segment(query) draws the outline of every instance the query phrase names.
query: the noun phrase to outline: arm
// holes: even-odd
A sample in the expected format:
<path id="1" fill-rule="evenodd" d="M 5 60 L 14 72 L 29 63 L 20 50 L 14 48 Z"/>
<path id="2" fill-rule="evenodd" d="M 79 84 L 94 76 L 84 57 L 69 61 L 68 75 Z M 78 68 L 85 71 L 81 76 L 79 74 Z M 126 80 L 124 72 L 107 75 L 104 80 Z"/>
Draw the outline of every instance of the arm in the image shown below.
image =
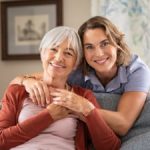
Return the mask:
<path id="1" fill-rule="evenodd" d="M 58 106 L 51 104 L 46 108 L 48 109 L 43 109 L 42 111 L 26 120 L 20 123 L 18 123 L 18 117 L 20 110 L 21 109 L 23 100 L 27 97 L 27 94 L 22 86 L 12 85 L 7 90 L 3 98 L 2 105 L 2 109 L 0 112 L 0 149 L 8 149 L 15 146 L 22 144 L 27 141 L 36 136 L 42 131 L 45 129 L 52 123 L 56 120 L 63 118 L 68 114 L 68 111 L 66 111 Z"/>
<path id="2" fill-rule="evenodd" d="M 102 109 L 98 107 L 100 106 L 99 105 L 96 100 L 94 95 L 89 91 L 84 96 L 97 107 L 89 113 L 90 114 L 86 116 L 85 121 L 86 119 L 86 124 L 87 126 L 92 140 L 95 148 L 98 149 L 109 150 L 107 149 L 117 150 L 119 149 L 121 144 L 120 140 L 113 131 L 107 124 L 103 118 L 103 116 L 98 112 Z"/>
<path id="3" fill-rule="evenodd" d="M 121 97 L 118 104 L 117 109 L 115 112 L 107 110 L 101 109 L 100 112 L 107 123 L 117 134 L 122 136 L 126 134 L 133 125 L 135 121 L 139 115 L 145 103 L 146 98 L 150 87 L 150 72 L 148 68 L 144 65 L 139 66 L 135 64 L 134 64 L 127 69 L 130 70 L 130 71 L 127 76 L 127 80 L 125 84 L 124 85 L 124 92 Z M 139 62 L 138 62 L 139 64 L 141 63 Z"/>
<path id="4" fill-rule="evenodd" d="M 50 93 L 48 86 L 42 81 L 42 79 L 43 73 L 41 72 L 37 73 L 34 73 L 30 75 L 22 75 L 17 77 L 10 82 L 10 84 L 19 84 L 24 86 L 26 90 L 29 94 L 30 97 L 34 103 L 43 106 L 47 106 L 45 105 L 51 103 L 51 98 L 49 93 Z M 84 76 L 82 74 L 82 70 L 78 69 L 77 70 L 71 73 L 68 80 L 71 85 L 77 84 L 78 85 L 82 85 L 84 80 Z"/>
<path id="5" fill-rule="evenodd" d="M 104 119 L 111 128 L 119 135 L 125 135 L 132 126 L 139 115 L 144 105 L 146 98 L 147 94 L 143 92 L 127 92 L 122 95 L 119 103 L 118 106 L 117 110 L 115 112 L 107 110 L 102 109 L 98 112 L 103 116 Z"/>
<path id="6" fill-rule="evenodd" d="M 48 104 L 52 101 L 50 99 L 49 89 L 47 85 L 48 84 L 45 84 L 42 80 L 43 73 L 34 73 L 30 75 L 25 75 L 19 76 L 14 79 L 9 83 L 12 84 L 16 84 L 23 85 L 28 93 L 29 93 L 30 98 L 31 98 L 34 103 L 42 106 L 46 106 L 46 104 Z"/>
<path id="7" fill-rule="evenodd" d="M 2 108 L 0 112 L 0 149 L 8 149 L 19 144 L 21 144 L 35 136 L 40 132 L 46 128 L 47 128 L 50 123 L 54 121 L 53 120 L 46 109 L 37 115 L 20 123 L 17 122 L 18 117 L 21 106 L 23 99 L 27 97 L 27 93 L 25 91 L 23 87 L 14 85 L 15 86 L 10 86 L 6 91 L 4 96 L 2 100 Z M 41 122 L 45 122 L 43 123 L 41 125 Z M 38 123 L 38 127 L 37 125 Z"/>
<path id="8" fill-rule="evenodd" d="M 18 76 L 11 81 L 10 84 L 17 84 L 22 85 L 26 78 L 27 80 L 27 78 L 40 79 L 38 80 L 42 79 L 42 72 L 40 73 L 39 71 L 38 73 L 34 73 L 30 75 L 22 75 Z"/>

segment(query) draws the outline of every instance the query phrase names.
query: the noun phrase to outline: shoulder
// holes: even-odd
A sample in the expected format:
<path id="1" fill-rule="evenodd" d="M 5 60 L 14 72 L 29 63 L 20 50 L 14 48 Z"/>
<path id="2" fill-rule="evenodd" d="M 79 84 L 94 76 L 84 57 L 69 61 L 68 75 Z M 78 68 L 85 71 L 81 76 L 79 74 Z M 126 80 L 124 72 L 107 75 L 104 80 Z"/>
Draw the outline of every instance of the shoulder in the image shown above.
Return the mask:
<path id="1" fill-rule="evenodd" d="M 139 72 L 140 71 L 144 73 L 147 72 L 150 76 L 150 70 L 148 66 L 147 66 L 143 60 L 140 59 L 142 58 L 138 57 L 140 56 L 134 55 L 133 54 L 132 59 L 128 66 L 127 67 L 127 73 L 130 74 L 131 74 L 137 71 Z"/>
<path id="2" fill-rule="evenodd" d="M 149 68 L 138 56 L 134 55 L 131 62 L 126 68 L 126 77 L 127 81 L 125 85 L 125 91 L 139 91 L 148 92 L 150 87 L 150 70 Z"/>
<path id="3" fill-rule="evenodd" d="M 90 100 L 91 99 L 95 99 L 96 98 L 92 90 L 80 87 L 81 86 L 73 86 L 73 89 L 74 93 L 75 93 L 81 96 Z"/>
<path id="4" fill-rule="evenodd" d="M 83 88 L 84 80 L 84 76 L 82 72 L 82 70 L 83 69 L 79 68 L 75 70 L 70 74 L 68 81 L 69 84 L 73 85 L 82 86 Z"/>
<path id="5" fill-rule="evenodd" d="M 77 94 L 83 96 L 87 95 L 88 94 L 92 94 L 94 93 L 90 90 L 85 88 L 83 88 L 79 86 L 73 85 L 75 86 L 71 86 L 73 87 L 73 91 Z"/>
<path id="6" fill-rule="evenodd" d="M 9 101 L 13 100 L 17 100 L 15 101 L 23 100 L 26 96 L 27 98 L 28 94 L 25 89 L 24 86 L 19 85 L 15 84 L 13 84 L 9 86 L 8 87 L 5 91 L 3 99 L 8 101 L 11 100 Z"/>
<path id="7" fill-rule="evenodd" d="M 18 112 L 19 112 L 20 109 L 24 100 L 24 99 L 28 97 L 28 93 L 26 92 L 24 87 L 16 84 L 11 84 L 13 85 L 8 86 L 2 98 L 2 108 L 3 108 L 5 109 L 3 110 L 8 109 L 13 112 L 13 111 Z"/>
<path id="8" fill-rule="evenodd" d="M 16 84 L 12 84 L 8 86 L 5 92 L 6 93 L 7 92 L 16 93 L 25 92 L 25 90 L 24 86 L 23 86 Z"/>

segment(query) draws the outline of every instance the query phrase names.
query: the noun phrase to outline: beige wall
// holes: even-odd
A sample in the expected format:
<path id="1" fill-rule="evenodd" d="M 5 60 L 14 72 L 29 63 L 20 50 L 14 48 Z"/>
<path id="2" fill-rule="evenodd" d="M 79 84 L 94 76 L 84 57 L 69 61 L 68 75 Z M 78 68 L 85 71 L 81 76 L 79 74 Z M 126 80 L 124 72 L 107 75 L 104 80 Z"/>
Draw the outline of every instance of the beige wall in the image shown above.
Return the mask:
<path id="1" fill-rule="evenodd" d="M 35 60 L 31 61 L 28 60 L 24 61 L 3 61 L 0 59 L 0 98 L 1 98 L 9 82 L 16 76 L 20 74 L 27 73 L 35 72 L 40 71 L 42 70 L 41 63 L 39 60 Z M 84 21 L 90 17 L 90 0 L 63 0 L 63 11 L 64 25 L 65 25 L 73 27 L 78 28 L 83 22 Z M 1 49 L 0 51 L 0 56 L 1 58 Z M 0 0 L 1 1 L 7 1 L 5 0 Z"/>

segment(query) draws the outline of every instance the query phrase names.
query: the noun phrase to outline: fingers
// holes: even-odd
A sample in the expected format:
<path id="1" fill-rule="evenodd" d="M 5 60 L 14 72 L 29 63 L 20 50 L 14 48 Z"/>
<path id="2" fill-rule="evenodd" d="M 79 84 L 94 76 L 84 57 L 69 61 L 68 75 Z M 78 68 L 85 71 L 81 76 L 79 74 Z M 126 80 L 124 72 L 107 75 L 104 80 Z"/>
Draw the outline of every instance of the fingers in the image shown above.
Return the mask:
<path id="1" fill-rule="evenodd" d="M 57 97 L 61 97 L 61 99 L 65 99 L 64 100 L 68 98 L 71 98 L 72 92 L 67 91 L 62 89 L 55 89 L 51 90 L 50 94 L 53 98 Z"/>
<path id="2" fill-rule="evenodd" d="M 75 112 L 81 113 L 82 111 L 82 107 L 80 103 L 75 101 L 65 100 L 60 100 L 60 98 L 56 98 L 58 99 L 55 99 L 53 103 L 54 103 L 61 106 L 65 107 Z"/>
<path id="3" fill-rule="evenodd" d="M 80 111 L 82 110 L 80 110 L 82 106 L 81 105 L 82 101 L 80 99 L 80 97 L 79 97 L 75 94 L 74 93 L 62 90 L 58 90 L 56 91 L 51 93 L 51 94 L 53 97 L 53 103 L 55 103 L 55 104 L 63 106 L 73 111 L 81 112 Z"/>
<path id="4" fill-rule="evenodd" d="M 54 120 L 56 120 L 61 119 L 66 117 L 70 114 L 70 110 L 69 110 L 64 107 L 57 105 L 53 103 L 52 103 L 48 105 L 47 108 L 50 114 Z"/>
<path id="5" fill-rule="evenodd" d="M 51 102 L 51 98 L 49 92 L 50 94 L 48 86 L 43 81 L 39 81 L 35 80 L 36 81 L 33 81 L 28 84 L 26 82 L 26 89 L 29 94 L 30 97 L 35 104 L 43 106 L 43 107 L 47 105 L 45 104 L 49 104 Z"/>
<path id="6" fill-rule="evenodd" d="M 38 104 L 44 106 L 46 106 L 47 103 L 48 105 L 51 101 L 50 92 L 48 87 L 46 83 L 45 85 L 45 83 L 41 81 L 40 83 L 39 81 L 35 87 L 35 92 L 37 101 L 38 99 Z"/>
<path id="7" fill-rule="evenodd" d="M 96 107 L 93 104 L 83 97 L 80 96 L 74 93 L 63 90 L 58 90 L 56 91 L 51 93 L 53 96 L 53 100 L 55 104 L 60 105 L 69 109 L 79 114 L 84 114 L 82 115 L 86 116 Z"/>
<path id="8" fill-rule="evenodd" d="M 43 93 L 44 92 L 41 86 L 40 88 L 36 86 L 35 85 L 33 89 L 37 102 L 35 103 L 44 107 L 46 103 L 45 97 Z"/>
<path id="9" fill-rule="evenodd" d="M 31 99 L 33 103 L 38 104 L 38 100 L 37 100 L 35 92 L 34 93 L 35 89 L 34 91 L 32 88 L 28 90 L 29 96 Z"/>
<path id="10" fill-rule="evenodd" d="M 45 99 L 46 99 L 46 103 L 49 104 L 52 102 L 52 99 L 50 95 L 50 91 L 47 85 L 48 84 L 43 84 L 43 88 Z M 43 100 L 44 100 L 44 99 L 43 98 Z"/>

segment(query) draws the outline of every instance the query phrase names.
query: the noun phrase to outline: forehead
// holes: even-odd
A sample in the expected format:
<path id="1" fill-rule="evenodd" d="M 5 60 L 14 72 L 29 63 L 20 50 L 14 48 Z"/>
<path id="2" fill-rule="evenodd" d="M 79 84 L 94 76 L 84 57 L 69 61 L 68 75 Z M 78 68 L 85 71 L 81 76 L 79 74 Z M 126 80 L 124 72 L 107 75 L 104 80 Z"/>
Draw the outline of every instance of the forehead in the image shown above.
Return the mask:
<path id="1" fill-rule="evenodd" d="M 108 38 L 107 37 L 107 36 L 104 30 L 100 28 L 95 28 L 97 29 L 88 29 L 84 34 L 83 39 L 84 43 L 93 43 L 102 41 Z"/>
<path id="2" fill-rule="evenodd" d="M 77 55 L 77 51 L 68 40 L 65 40 L 60 43 L 55 43 L 49 48 L 59 48 L 64 51 L 69 51 L 75 54 L 76 55 Z"/>
<path id="3" fill-rule="evenodd" d="M 68 39 L 64 39 L 66 40 L 55 42 L 57 43 L 53 43 L 52 47 L 58 47 L 69 48 L 74 49 L 72 45 L 72 41 L 71 43 Z"/>

